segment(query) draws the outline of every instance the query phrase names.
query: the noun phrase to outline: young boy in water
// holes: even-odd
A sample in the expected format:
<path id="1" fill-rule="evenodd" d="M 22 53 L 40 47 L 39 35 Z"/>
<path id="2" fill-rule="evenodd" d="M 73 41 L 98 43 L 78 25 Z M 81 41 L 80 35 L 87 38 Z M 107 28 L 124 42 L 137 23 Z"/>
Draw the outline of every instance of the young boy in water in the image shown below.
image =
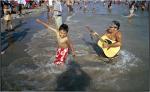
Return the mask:
<path id="1" fill-rule="evenodd" d="M 58 31 L 55 29 L 51 27 L 46 23 L 40 20 L 41 19 L 36 19 L 37 22 L 44 25 L 44 26 L 50 30 L 51 30 L 56 33 L 57 40 L 58 42 L 58 46 L 56 54 L 56 57 L 54 61 L 54 64 L 59 65 L 64 65 L 65 63 L 65 61 L 67 57 L 69 50 L 73 51 L 72 52 L 72 55 L 75 56 L 75 54 L 73 46 L 69 38 L 68 33 L 68 29 L 69 31 L 68 25 L 64 24 L 63 24 L 59 27 L 59 31 Z"/>

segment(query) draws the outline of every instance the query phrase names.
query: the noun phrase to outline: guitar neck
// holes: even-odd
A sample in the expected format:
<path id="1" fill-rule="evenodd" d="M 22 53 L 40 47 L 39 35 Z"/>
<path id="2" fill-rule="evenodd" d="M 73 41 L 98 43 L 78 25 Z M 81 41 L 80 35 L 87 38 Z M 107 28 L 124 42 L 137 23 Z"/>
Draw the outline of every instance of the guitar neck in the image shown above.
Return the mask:
<path id="1" fill-rule="evenodd" d="M 101 38 L 99 40 L 102 42 L 107 42 Z"/>
<path id="2" fill-rule="evenodd" d="M 88 30 L 87 31 L 91 33 L 95 33 L 97 34 L 93 34 L 97 36 L 98 36 L 100 41 L 104 43 L 111 44 L 113 43 L 111 41 L 107 39 L 103 40 L 104 39 L 100 38 L 98 34 L 92 30 L 88 25 L 87 28 Z"/>
<path id="3" fill-rule="evenodd" d="M 89 30 L 86 30 L 91 33 L 95 32 L 88 26 L 85 27 Z"/>

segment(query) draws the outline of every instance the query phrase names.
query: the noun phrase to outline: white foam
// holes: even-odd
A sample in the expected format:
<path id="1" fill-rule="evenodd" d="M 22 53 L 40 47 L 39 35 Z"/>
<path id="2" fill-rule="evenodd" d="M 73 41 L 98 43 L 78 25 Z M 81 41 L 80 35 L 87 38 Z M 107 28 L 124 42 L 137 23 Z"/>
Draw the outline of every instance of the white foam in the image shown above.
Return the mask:
<path id="1" fill-rule="evenodd" d="M 71 19 L 75 14 L 76 13 L 72 14 L 72 15 L 67 17 L 66 22 L 69 22 L 69 24 L 74 23 L 78 23 L 79 21 L 80 20 L 75 20 Z"/>
<path id="2" fill-rule="evenodd" d="M 138 64 L 140 64 L 138 63 L 142 61 L 133 54 L 125 50 L 123 50 L 119 53 L 121 54 L 119 55 L 117 60 L 116 63 L 112 64 L 107 64 L 101 67 L 100 67 L 93 66 L 95 67 L 90 66 L 92 67 L 88 66 L 89 67 L 85 66 L 85 68 L 83 65 L 82 69 L 89 71 L 89 70 L 94 71 L 98 71 L 111 72 L 109 73 L 114 72 L 115 72 L 119 74 L 122 73 L 120 74 L 127 72 L 128 72 L 132 69 L 130 68 L 135 68 L 139 66 Z"/>
<path id="3" fill-rule="evenodd" d="M 77 55 L 77 56 L 81 56 L 88 55 L 90 53 L 88 51 L 89 49 L 90 48 L 83 45 L 79 44 L 81 45 L 76 45 L 74 46 L 76 51 L 75 51 Z"/>
<path id="4" fill-rule="evenodd" d="M 66 70 L 66 66 L 64 64 L 63 68 L 60 69 L 60 66 L 58 66 L 53 63 L 48 63 L 50 64 L 46 64 L 45 67 L 46 68 L 48 68 L 48 72 L 49 74 L 54 73 L 56 74 L 64 72 Z"/>
<path id="5" fill-rule="evenodd" d="M 121 50 L 123 51 L 120 51 L 120 55 L 117 60 L 117 62 L 113 65 L 108 66 L 112 69 L 113 68 L 114 69 L 118 69 L 118 72 L 122 73 L 125 72 L 130 71 L 130 69 L 134 67 L 138 67 L 138 64 L 141 60 L 138 58 L 133 54 L 125 50 Z"/>
<path id="6" fill-rule="evenodd" d="M 82 50 L 78 51 L 76 51 L 74 52 L 78 55 L 75 56 L 84 56 L 89 54 L 88 51 Z"/>

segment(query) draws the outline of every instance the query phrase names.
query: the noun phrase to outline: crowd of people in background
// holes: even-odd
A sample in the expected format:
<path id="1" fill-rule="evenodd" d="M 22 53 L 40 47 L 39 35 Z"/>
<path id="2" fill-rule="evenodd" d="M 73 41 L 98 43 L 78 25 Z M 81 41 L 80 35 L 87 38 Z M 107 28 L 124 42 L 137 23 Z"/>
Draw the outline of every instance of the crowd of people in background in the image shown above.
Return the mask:
<path id="1" fill-rule="evenodd" d="M 103 5 L 107 8 L 110 13 L 112 9 L 112 4 L 119 4 L 117 5 L 123 4 L 127 5 L 128 8 L 129 6 L 129 15 L 126 17 L 130 18 L 134 16 L 136 16 L 135 11 L 140 9 L 142 11 L 148 10 L 149 8 L 149 1 L 144 0 L 142 1 L 132 1 L 126 0 L 122 1 L 118 0 L 97 0 L 93 1 L 87 0 L 2 0 L 1 3 L 1 18 L 3 18 L 5 22 L 6 26 L 8 29 L 12 29 L 11 13 L 12 14 L 16 14 L 20 16 L 24 15 L 23 14 L 23 9 L 34 9 L 41 6 L 41 5 L 45 5 L 47 6 L 47 10 L 48 18 L 53 18 L 55 19 L 55 23 L 57 26 L 61 25 L 62 23 L 62 17 L 61 17 L 63 9 L 62 8 L 62 4 L 67 7 L 68 12 L 68 16 L 72 15 L 75 12 L 74 5 L 77 5 L 79 10 L 80 9 L 85 13 L 90 10 L 96 13 L 96 9 L 95 5 L 93 5 L 93 8 L 91 9 L 89 8 L 89 4 L 92 2 L 95 2 L 92 4 L 98 4 L 100 3 L 98 2 L 103 2 Z M 60 27 L 56 27 L 58 28 Z"/>

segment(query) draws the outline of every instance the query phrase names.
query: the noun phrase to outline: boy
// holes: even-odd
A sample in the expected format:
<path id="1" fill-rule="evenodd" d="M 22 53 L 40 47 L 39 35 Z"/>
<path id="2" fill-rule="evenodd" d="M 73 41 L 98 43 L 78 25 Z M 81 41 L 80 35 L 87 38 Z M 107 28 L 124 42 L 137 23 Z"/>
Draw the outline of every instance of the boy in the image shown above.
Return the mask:
<path id="1" fill-rule="evenodd" d="M 75 54 L 72 43 L 71 42 L 68 35 L 68 26 L 66 24 L 62 24 L 59 28 L 59 31 L 58 31 L 55 29 L 49 26 L 48 25 L 48 24 L 44 22 L 39 19 L 36 19 L 37 22 L 42 24 L 47 28 L 50 30 L 54 31 L 56 34 L 57 39 L 58 43 L 58 48 L 56 53 L 56 57 L 54 61 L 54 64 L 59 65 L 64 65 L 66 59 L 69 51 L 70 49 L 72 51 L 72 55 L 75 56 Z"/>

